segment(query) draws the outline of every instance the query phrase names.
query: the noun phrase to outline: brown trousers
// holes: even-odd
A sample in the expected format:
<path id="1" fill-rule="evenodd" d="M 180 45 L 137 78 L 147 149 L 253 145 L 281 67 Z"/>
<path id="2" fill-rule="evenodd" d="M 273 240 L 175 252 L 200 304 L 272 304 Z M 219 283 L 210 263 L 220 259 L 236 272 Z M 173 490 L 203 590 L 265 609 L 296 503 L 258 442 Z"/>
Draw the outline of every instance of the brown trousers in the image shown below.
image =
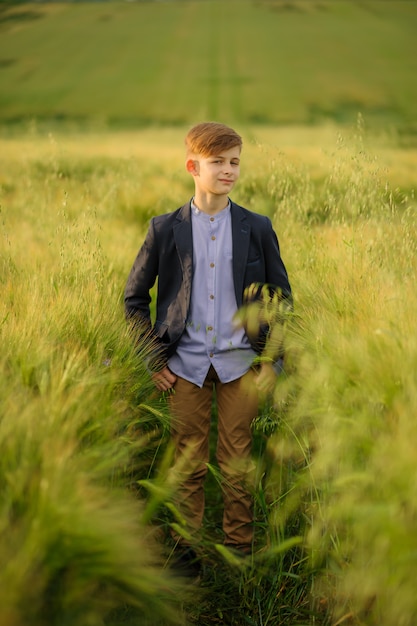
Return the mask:
<path id="1" fill-rule="evenodd" d="M 205 503 L 204 494 L 204 481 L 208 470 L 207 465 L 209 461 L 209 439 L 213 398 L 216 398 L 218 421 L 218 434 L 216 456 L 222 476 L 222 486 L 224 507 L 223 520 L 224 544 L 241 548 L 250 547 L 253 537 L 253 505 L 249 482 L 252 440 L 251 424 L 258 412 L 258 396 L 254 381 L 255 371 L 249 370 L 243 377 L 228 383 L 221 383 L 213 367 L 211 367 L 202 388 L 179 377 L 176 382 L 173 393 L 170 397 L 170 406 L 172 422 L 171 432 L 175 447 L 175 467 L 181 476 L 178 503 L 179 509 L 187 522 L 191 531 L 195 533 L 202 527 Z M 174 539 L 184 543 L 182 538 L 174 534 Z"/>

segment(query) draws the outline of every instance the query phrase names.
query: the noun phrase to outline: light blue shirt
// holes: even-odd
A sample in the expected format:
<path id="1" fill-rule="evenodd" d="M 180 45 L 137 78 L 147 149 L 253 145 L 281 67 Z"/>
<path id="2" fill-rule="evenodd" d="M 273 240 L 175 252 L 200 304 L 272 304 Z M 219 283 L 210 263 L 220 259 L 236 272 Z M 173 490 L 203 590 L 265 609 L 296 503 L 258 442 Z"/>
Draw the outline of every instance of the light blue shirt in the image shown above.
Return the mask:
<path id="1" fill-rule="evenodd" d="M 175 374 L 201 387 L 212 364 L 221 382 L 226 383 L 238 378 L 248 371 L 256 355 L 250 344 L 245 331 L 235 325 L 233 319 L 237 311 L 237 307 L 234 288 L 232 262 L 232 235 L 230 203 L 224 210 L 212 216 L 201 211 L 192 202 L 191 211 L 193 246 L 193 276 L 190 307 L 186 328 L 179 342 L 176 353 L 169 359 L 168 366 Z"/>

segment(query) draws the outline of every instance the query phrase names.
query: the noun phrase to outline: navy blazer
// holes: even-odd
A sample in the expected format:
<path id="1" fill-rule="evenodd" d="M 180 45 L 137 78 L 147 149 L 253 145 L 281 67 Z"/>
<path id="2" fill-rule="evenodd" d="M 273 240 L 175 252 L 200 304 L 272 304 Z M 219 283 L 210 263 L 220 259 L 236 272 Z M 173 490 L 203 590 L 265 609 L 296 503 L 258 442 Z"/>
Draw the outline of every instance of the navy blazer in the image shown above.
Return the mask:
<path id="1" fill-rule="evenodd" d="M 129 275 L 125 290 L 125 306 L 126 316 L 154 339 L 156 348 L 155 354 L 159 359 L 159 369 L 165 365 L 168 358 L 174 353 L 186 325 L 190 302 L 193 273 L 193 249 L 191 215 L 191 203 L 189 202 L 176 211 L 153 218 L 144 242 L 138 253 Z M 234 289 L 238 309 L 245 303 L 245 289 L 252 285 L 268 285 L 270 291 L 278 291 L 285 298 L 291 298 L 291 289 L 286 270 L 280 255 L 278 240 L 269 218 L 255 213 L 231 202 Z M 152 326 L 150 309 L 151 297 L 150 292 L 157 279 L 156 318 Z M 252 346 L 258 354 L 262 349 L 263 342 L 261 335 L 265 335 L 264 328 L 256 338 L 250 338 Z"/>

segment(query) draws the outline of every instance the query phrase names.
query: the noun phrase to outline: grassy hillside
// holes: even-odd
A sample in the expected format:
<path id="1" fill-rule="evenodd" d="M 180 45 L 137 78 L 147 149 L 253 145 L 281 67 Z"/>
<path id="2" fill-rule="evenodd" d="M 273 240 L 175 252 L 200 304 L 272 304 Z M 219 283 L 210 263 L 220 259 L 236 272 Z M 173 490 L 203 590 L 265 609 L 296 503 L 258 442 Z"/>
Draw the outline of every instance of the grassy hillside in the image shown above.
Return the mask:
<path id="1" fill-rule="evenodd" d="M 373 1 L 369 0 L 285 0 L 267 1 L 229 0 L 221 1 L 25 4 L 3 3 L 0 8 L 0 121 L 4 123 L 35 118 L 93 122 L 97 125 L 112 123 L 142 124 L 147 123 L 181 124 L 207 118 L 236 123 L 317 123 L 329 118 L 339 122 L 351 122 L 360 110 L 370 125 L 415 130 L 417 115 L 417 3 L 400 0 Z"/>

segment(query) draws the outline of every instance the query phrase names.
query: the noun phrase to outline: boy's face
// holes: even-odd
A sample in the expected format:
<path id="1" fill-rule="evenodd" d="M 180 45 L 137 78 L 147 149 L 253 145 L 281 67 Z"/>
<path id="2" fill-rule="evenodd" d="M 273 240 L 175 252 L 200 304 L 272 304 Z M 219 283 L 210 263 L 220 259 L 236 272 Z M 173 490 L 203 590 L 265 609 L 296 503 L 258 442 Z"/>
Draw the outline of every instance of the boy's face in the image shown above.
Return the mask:
<path id="1" fill-rule="evenodd" d="M 238 146 L 226 150 L 222 150 L 220 153 L 205 157 L 200 155 L 195 158 L 189 158 L 186 162 L 186 169 L 193 175 L 195 182 L 196 190 L 202 193 L 217 195 L 228 195 L 232 189 L 240 174 L 240 147 Z"/>

